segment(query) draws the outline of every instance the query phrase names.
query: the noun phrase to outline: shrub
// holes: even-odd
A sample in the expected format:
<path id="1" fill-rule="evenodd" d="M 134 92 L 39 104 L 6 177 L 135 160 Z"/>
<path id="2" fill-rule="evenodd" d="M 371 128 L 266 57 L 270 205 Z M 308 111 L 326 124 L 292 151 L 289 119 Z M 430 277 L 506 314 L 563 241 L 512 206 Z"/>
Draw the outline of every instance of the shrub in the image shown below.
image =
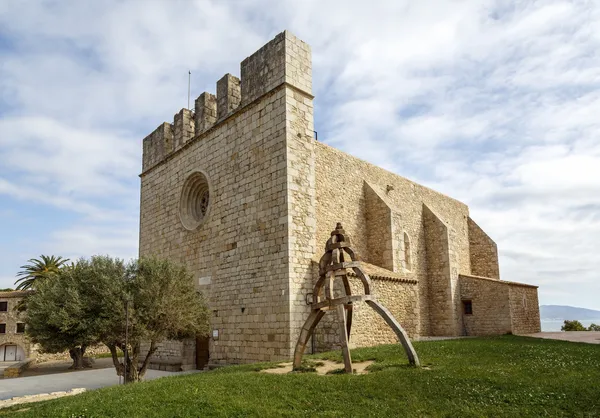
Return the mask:
<path id="1" fill-rule="evenodd" d="M 565 319 L 564 324 L 561 328 L 561 331 L 587 331 L 587 329 L 577 320 L 566 320 Z"/>
<path id="2" fill-rule="evenodd" d="M 598 325 L 593 323 L 589 326 L 588 331 L 600 331 L 600 325 Z"/>

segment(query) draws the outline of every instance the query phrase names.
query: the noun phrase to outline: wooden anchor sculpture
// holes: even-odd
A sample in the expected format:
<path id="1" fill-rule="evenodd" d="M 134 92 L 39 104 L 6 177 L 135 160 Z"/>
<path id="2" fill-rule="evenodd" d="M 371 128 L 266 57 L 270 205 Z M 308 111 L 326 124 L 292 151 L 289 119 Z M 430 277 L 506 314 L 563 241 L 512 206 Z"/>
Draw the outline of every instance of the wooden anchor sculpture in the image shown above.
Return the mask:
<path id="1" fill-rule="evenodd" d="M 363 271 L 356 255 L 350 246 L 350 241 L 342 227 L 341 223 L 337 223 L 335 230 L 331 232 L 331 236 L 326 243 L 325 252 L 319 263 L 319 278 L 313 290 L 313 297 L 312 310 L 301 330 L 296 346 L 294 356 L 293 368 L 298 369 L 301 365 L 302 357 L 309 339 L 313 334 L 316 326 L 328 310 L 336 310 L 340 325 L 339 332 L 346 373 L 352 373 L 353 369 L 348 345 L 351 331 L 353 303 L 361 301 L 365 302 L 381 315 L 388 325 L 393 329 L 406 352 L 410 364 L 416 366 L 420 365 L 418 357 L 405 331 L 388 310 L 375 299 L 371 292 L 371 282 L 368 274 Z M 348 277 L 347 269 L 351 269 L 362 282 L 364 289 L 364 295 L 352 295 Z M 334 299 L 334 280 L 339 277 L 342 279 L 346 296 Z M 324 286 L 324 300 L 320 296 Z M 346 256 L 350 257 L 350 261 L 346 261 Z"/>

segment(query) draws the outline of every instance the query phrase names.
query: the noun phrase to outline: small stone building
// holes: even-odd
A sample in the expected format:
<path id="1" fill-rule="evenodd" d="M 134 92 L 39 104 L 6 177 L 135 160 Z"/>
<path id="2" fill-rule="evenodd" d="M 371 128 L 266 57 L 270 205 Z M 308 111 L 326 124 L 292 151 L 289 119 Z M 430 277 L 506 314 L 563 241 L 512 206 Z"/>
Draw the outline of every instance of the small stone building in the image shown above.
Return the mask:
<path id="1" fill-rule="evenodd" d="M 393 313 L 411 337 L 430 336 L 487 335 L 540 331 L 537 286 L 500 280 L 496 243 L 471 218 L 468 207 L 463 203 L 317 141 L 314 131 L 311 58 L 310 47 L 286 30 L 241 63 L 240 79 L 228 73 L 216 83 L 216 96 L 205 91 L 195 101 L 195 110 L 182 109 L 175 115 L 173 123 L 163 123 L 143 140 L 143 166 L 141 176 L 140 256 L 155 254 L 186 264 L 194 274 L 197 288 L 205 294 L 212 310 L 212 332 L 208 340 L 186 342 L 166 344 L 154 360 L 173 366 L 203 365 L 208 355 L 212 364 L 291 359 L 299 331 L 310 311 L 311 293 L 318 271 L 316 263 L 335 224 L 341 221 L 371 278 L 379 301 Z M 370 308 L 356 306 L 351 344 L 358 346 L 396 342 L 394 334 Z M 322 321 L 312 342 L 312 351 L 336 347 L 337 329 L 332 322 Z"/>
<path id="2" fill-rule="evenodd" d="M 4 291 L 0 293 L 0 362 L 11 362 L 24 360 L 32 354 L 31 345 L 28 339 L 25 335 L 25 327 L 24 314 L 18 312 L 15 308 L 20 300 L 27 295 L 28 291 Z"/>

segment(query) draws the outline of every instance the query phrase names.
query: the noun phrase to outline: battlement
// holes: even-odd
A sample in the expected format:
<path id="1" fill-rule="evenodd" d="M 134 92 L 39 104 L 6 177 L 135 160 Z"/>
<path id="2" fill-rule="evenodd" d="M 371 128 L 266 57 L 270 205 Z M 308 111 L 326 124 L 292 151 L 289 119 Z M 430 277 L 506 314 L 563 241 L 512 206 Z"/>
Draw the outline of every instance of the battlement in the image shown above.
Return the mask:
<path id="1" fill-rule="evenodd" d="M 240 69 L 241 79 L 227 73 L 216 84 L 216 96 L 204 91 L 195 101 L 195 111 L 183 108 L 174 116 L 173 123 L 164 122 L 143 140 L 143 162 L 142 171 L 145 171 L 164 159 L 169 154 L 179 149 L 194 138 L 219 124 L 244 107 L 281 85 L 286 84 L 312 96 L 312 67 L 310 46 L 287 31 L 280 33 L 273 39 L 241 62 Z"/>

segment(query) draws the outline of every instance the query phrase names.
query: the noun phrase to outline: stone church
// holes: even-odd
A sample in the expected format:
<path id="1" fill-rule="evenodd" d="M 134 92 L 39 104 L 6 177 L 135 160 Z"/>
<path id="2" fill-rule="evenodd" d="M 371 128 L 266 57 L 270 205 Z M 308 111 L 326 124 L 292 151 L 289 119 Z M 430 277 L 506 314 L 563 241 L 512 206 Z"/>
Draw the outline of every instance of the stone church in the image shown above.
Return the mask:
<path id="1" fill-rule="evenodd" d="M 163 364 L 182 369 L 203 366 L 209 357 L 212 364 L 291 359 L 300 329 L 310 312 L 313 286 L 318 276 L 318 261 L 337 222 L 341 222 L 372 281 L 378 300 L 390 310 L 411 337 L 513 334 L 540 332 L 537 286 L 500 280 L 496 243 L 472 219 L 465 204 L 317 141 L 314 131 L 311 56 L 310 47 L 286 30 L 241 62 L 240 79 L 228 73 L 216 82 L 216 96 L 205 91 L 195 101 L 195 110 L 181 109 L 174 117 L 173 123 L 163 123 L 143 140 L 143 166 L 141 177 L 140 256 L 156 255 L 186 264 L 193 273 L 197 288 L 204 293 L 212 311 L 210 338 L 166 343 L 155 355 L 153 367 Z M 366 307 L 356 306 L 350 345 L 363 346 L 396 342 L 395 335 L 380 317 Z M 308 350 L 318 351 L 336 347 L 338 331 L 331 320 L 320 322 Z"/>

